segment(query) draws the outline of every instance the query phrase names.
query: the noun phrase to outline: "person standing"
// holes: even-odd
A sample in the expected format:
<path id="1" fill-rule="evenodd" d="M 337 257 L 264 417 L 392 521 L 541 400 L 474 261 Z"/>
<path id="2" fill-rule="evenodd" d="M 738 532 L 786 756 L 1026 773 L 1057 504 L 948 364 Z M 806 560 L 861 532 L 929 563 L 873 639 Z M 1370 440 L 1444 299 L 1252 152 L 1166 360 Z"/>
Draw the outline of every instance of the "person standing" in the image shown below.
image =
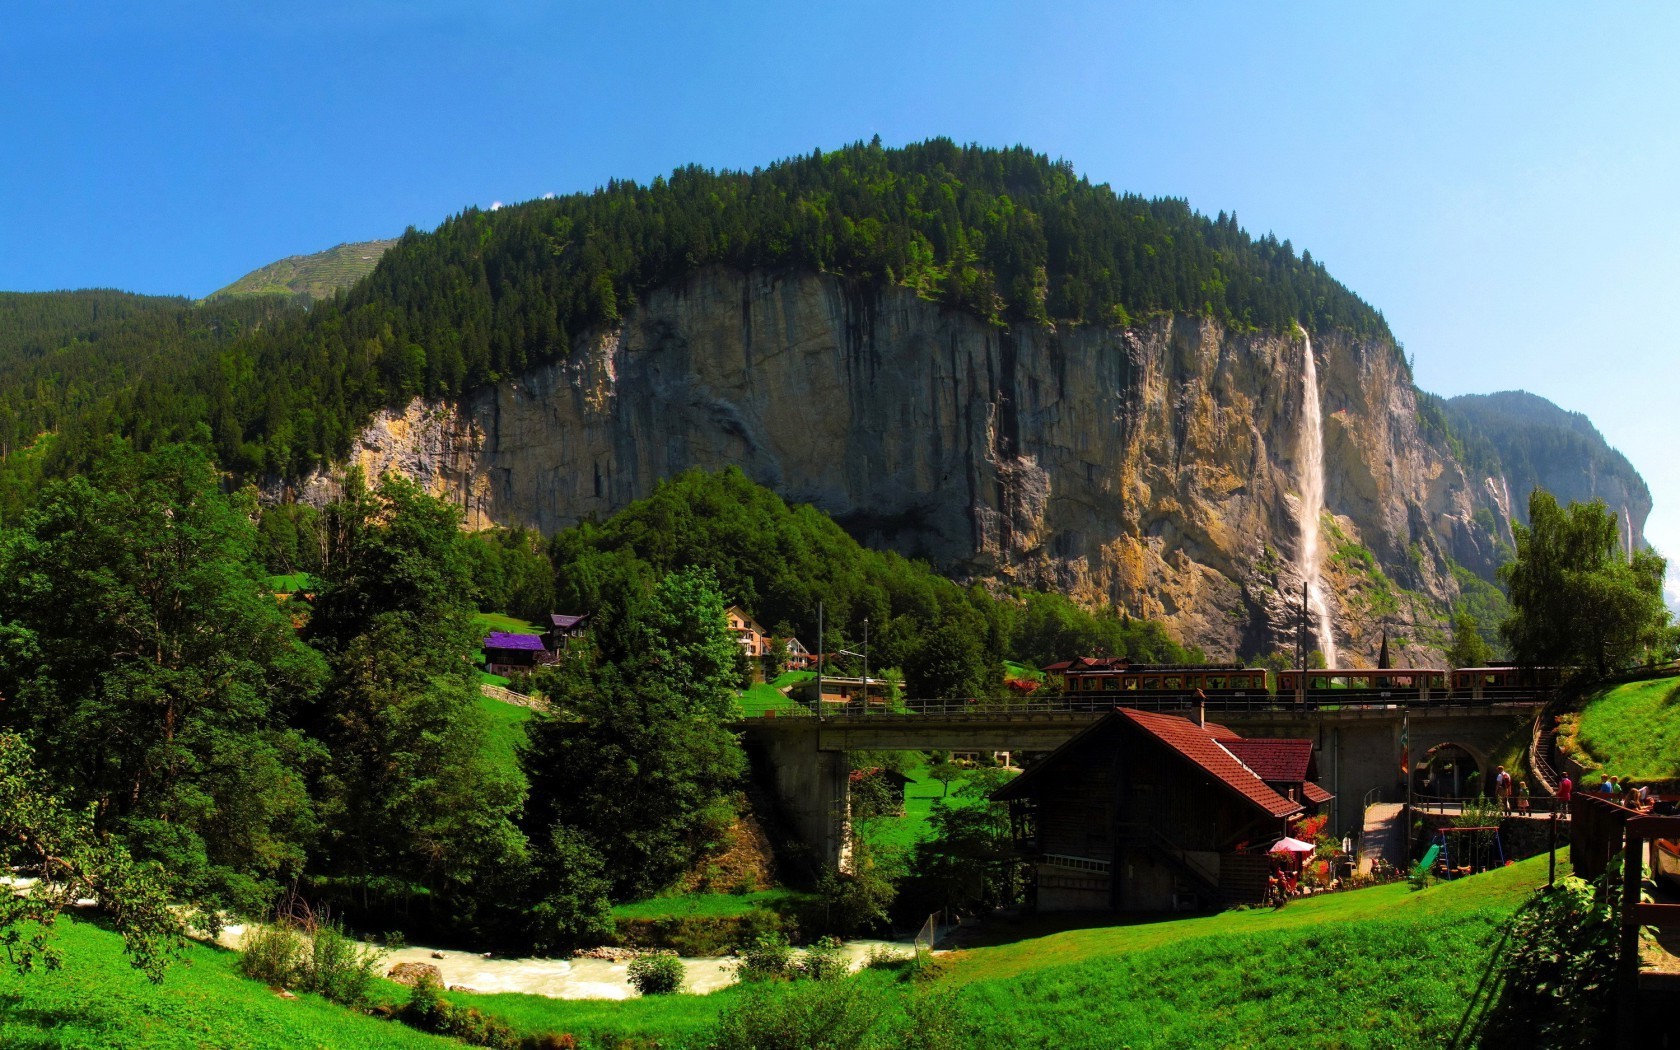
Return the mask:
<path id="1" fill-rule="evenodd" d="M 1566 771 L 1562 776 L 1558 785 L 1556 798 L 1559 811 L 1566 820 L 1569 816 L 1570 802 L 1573 792 L 1573 781 Z"/>
<path id="2" fill-rule="evenodd" d="M 1495 779 L 1495 792 L 1501 808 L 1504 812 L 1511 812 L 1511 777 L 1506 771 L 1504 766 L 1500 764 L 1497 768 Z"/>
<path id="3" fill-rule="evenodd" d="M 1518 783 L 1517 792 L 1517 810 L 1520 815 L 1525 816 L 1529 813 L 1530 799 L 1530 794 L 1527 782 L 1524 780 Z"/>

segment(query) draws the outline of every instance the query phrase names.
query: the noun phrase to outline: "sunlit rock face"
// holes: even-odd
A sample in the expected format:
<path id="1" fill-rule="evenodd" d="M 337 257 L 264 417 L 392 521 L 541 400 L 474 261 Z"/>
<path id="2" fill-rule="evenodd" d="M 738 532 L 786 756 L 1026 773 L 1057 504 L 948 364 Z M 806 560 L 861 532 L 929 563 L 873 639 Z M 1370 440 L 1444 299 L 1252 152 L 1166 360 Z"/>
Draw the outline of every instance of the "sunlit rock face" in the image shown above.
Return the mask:
<path id="1" fill-rule="evenodd" d="M 1199 317 L 1164 317 L 1130 328 L 1001 328 L 919 298 L 911 291 L 825 276 L 709 269 L 645 297 L 620 327 L 580 337 L 569 356 L 451 405 L 420 402 L 373 420 L 350 457 L 373 475 L 393 469 L 462 504 L 469 526 L 524 525 L 551 532 L 592 516 L 605 517 L 684 468 L 735 466 L 791 501 L 817 504 L 866 542 L 926 558 L 956 577 L 1061 589 L 1082 600 L 1165 621 L 1179 638 L 1221 659 L 1292 647 L 1301 599 L 1296 554 L 1303 339 L 1296 333 L 1236 332 Z M 1426 630 L 1457 591 L 1445 558 L 1487 573 L 1509 528 L 1508 511 L 1485 478 L 1470 482 L 1452 456 L 1423 435 L 1409 373 L 1393 345 L 1314 331 L 1324 418 L 1326 580 L 1346 663 L 1373 660 L 1385 623 L 1412 647 L 1400 656 L 1424 664 L 1440 640 Z M 302 498 L 324 499 L 335 486 L 324 474 L 304 486 Z M 1407 609 L 1382 596 L 1400 587 L 1416 593 Z"/>

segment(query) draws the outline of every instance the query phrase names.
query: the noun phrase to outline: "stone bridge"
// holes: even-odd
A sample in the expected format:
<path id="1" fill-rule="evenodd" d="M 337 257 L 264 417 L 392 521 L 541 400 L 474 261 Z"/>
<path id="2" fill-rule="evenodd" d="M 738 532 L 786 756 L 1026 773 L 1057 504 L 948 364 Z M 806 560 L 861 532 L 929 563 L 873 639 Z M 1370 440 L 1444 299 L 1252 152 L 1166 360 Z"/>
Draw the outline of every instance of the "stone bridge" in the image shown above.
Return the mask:
<path id="1" fill-rule="evenodd" d="M 1113 708 L 1079 710 L 1025 709 L 1017 705 L 928 704 L 909 714 L 854 712 L 842 717 L 780 717 L 751 719 L 736 724 L 747 746 L 758 753 L 773 772 L 777 796 L 803 838 L 822 857 L 837 863 L 845 857 L 849 816 L 849 750 L 914 750 L 1050 752 Z M 1206 717 L 1246 737 L 1308 738 L 1314 740 L 1320 784 L 1335 795 L 1329 827 L 1339 836 L 1361 828 L 1365 800 L 1371 796 L 1394 802 L 1403 798 L 1407 787 L 1401 764 L 1402 723 L 1409 725 L 1412 770 L 1423 770 L 1436 750 L 1452 745 L 1476 764 L 1481 783 L 1489 782 L 1497 755 L 1525 752 L 1533 720 L 1543 696 L 1490 703 L 1392 702 L 1319 706 L 1272 703 L 1206 703 Z M 1194 710 L 1187 701 L 1159 701 L 1136 705 L 1193 718 Z"/>

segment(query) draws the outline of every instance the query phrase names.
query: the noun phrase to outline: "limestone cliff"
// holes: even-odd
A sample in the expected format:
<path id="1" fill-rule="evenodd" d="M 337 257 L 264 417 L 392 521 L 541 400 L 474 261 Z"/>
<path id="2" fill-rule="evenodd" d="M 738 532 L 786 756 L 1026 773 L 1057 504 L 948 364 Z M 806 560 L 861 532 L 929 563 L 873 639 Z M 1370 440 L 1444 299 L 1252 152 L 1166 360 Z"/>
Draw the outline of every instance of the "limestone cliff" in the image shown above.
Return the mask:
<path id="1" fill-rule="evenodd" d="M 448 405 L 419 402 L 373 420 L 351 457 L 372 474 L 395 469 L 462 503 L 470 526 L 523 525 L 553 531 L 592 515 L 604 517 L 684 468 L 735 465 L 788 499 L 817 504 L 865 541 L 925 557 L 954 575 L 1055 588 L 1163 621 L 1214 656 L 1256 655 L 1293 636 L 1299 581 L 1293 574 L 1303 341 L 1298 336 L 1232 331 L 1199 317 L 1166 317 L 1129 328 L 1000 328 L 919 299 L 912 291 L 827 276 L 707 269 L 643 298 L 619 327 L 578 338 L 569 357 Z M 1419 646 L 1456 590 L 1445 559 L 1489 572 L 1507 511 L 1420 428 L 1411 378 L 1392 344 L 1313 332 L 1323 393 L 1330 544 L 1341 642 L 1352 660 L 1373 658 L 1385 621 Z M 322 474 L 305 485 L 304 498 L 324 498 L 334 481 Z"/>

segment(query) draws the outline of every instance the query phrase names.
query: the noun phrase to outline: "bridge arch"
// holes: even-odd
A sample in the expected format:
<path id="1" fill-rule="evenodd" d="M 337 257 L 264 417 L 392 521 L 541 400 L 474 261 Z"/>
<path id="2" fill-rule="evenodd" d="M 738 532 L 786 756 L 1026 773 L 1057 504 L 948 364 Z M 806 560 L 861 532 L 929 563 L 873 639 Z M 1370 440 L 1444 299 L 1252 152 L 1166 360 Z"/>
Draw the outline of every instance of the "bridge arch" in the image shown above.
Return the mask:
<path id="1" fill-rule="evenodd" d="M 1421 796 L 1457 798 L 1485 794 L 1491 781 L 1492 769 L 1486 753 L 1480 748 L 1461 739 L 1447 739 L 1434 745 L 1414 759 L 1411 772 L 1413 792 Z"/>

